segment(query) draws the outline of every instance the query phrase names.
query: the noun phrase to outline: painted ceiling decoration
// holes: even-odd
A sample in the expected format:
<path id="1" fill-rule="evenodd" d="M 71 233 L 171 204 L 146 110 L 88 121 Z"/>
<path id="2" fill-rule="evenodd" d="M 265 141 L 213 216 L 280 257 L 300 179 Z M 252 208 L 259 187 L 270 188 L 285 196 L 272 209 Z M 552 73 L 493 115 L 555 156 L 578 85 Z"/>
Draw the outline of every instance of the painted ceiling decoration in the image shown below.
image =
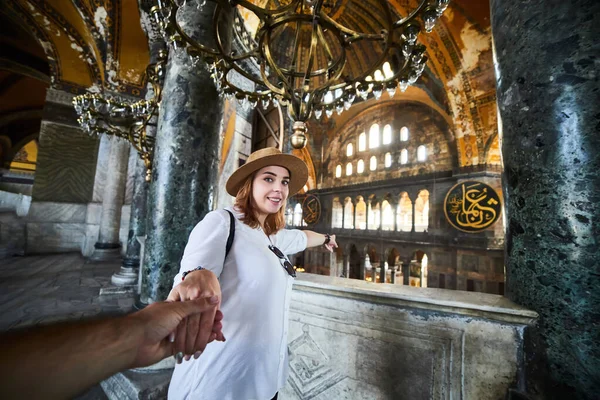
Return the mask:
<path id="1" fill-rule="evenodd" d="M 142 27 L 146 14 L 140 15 L 138 0 L 7 0 L 2 12 L 34 37 L 42 48 L 49 68 L 48 72 L 53 88 L 77 94 L 93 91 L 110 91 L 139 97 L 144 94 L 146 84 L 143 72 L 150 61 L 148 40 Z M 501 166 L 497 122 L 495 84 L 491 44 L 490 12 L 488 3 L 472 0 L 453 0 L 431 34 L 425 35 L 424 42 L 429 58 L 425 72 L 417 83 L 404 93 L 397 92 L 392 100 L 420 103 L 431 108 L 448 122 L 459 166 L 466 167 L 481 164 Z M 374 99 L 353 105 L 349 111 L 318 123 L 313 118 L 309 122 L 311 131 L 315 134 L 309 154 L 303 154 L 315 170 L 319 171 L 321 143 L 330 143 L 340 128 L 374 104 Z M 360 3 L 360 10 L 344 10 L 353 23 L 363 26 L 365 30 L 372 29 L 368 16 L 376 13 L 378 3 L 374 0 L 365 0 Z M 417 4 L 417 0 L 389 0 L 395 13 L 402 16 Z M 348 62 L 364 66 L 372 55 L 367 51 L 349 54 Z M 340 12 L 346 2 L 339 0 L 332 6 L 334 12 Z M 381 100 L 390 99 L 385 92 Z"/>
<path id="2" fill-rule="evenodd" d="M 43 48 L 50 67 L 52 88 L 78 94 L 88 91 L 97 92 L 105 90 L 139 97 L 145 92 L 146 82 L 144 72 L 150 60 L 148 42 L 140 23 L 140 14 L 137 1 L 123 0 L 9 0 L 6 11 L 9 16 L 28 28 Z"/>

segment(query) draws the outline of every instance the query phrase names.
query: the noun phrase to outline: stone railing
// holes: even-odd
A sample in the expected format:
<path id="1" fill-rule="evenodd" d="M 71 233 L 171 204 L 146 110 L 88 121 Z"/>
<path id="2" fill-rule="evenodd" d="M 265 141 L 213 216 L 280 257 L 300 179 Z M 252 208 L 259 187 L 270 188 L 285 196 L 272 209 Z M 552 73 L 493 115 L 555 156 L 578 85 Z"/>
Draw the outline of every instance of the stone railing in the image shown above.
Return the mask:
<path id="1" fill-rule="evenodd" d="M 363 281 L 306 274 L 299 274 L 294 286 L 289 324 L 290 376 L 281 397 L 287 399 L 468 399 L 479 400 L 504 398 L 509 388 L 516 386 L 523 378 L 518 375 L 521 370 L 524 330 L 537 319 L 537 314 L 521 307 L 498 295 L 437 289 L 417 288 L 398 285 L 368 283 Z"/>

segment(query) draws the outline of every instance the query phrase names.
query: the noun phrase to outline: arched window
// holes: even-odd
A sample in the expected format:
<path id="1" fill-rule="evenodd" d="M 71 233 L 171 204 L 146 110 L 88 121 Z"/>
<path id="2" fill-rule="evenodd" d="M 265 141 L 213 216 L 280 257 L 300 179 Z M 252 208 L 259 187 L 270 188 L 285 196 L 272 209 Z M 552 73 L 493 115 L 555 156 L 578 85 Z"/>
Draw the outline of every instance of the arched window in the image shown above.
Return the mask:
<path id="1" fill-rule="evenodd" d="M 394 231 L 394 215 L 393 210 L 390 204 L 387 200 L 383 200 L 381 208 L 382 212 L 382 230 L 387 231 Z"/>
<path id="2" fill-rule="evenodd" d="M 293 209 L 290 207 L 288 207 L 286 211 L 285 218 L 286 216 L 286 225 L 288 226 L 292 226 L 293 224 Z"/>
<path id="3" fill-rule="evenodd" d="M 366 229 L 366 214 L 367 210 L 366 208 L 366 204 L 364 200 L 360 195 L 357 199 L 356 210 L 356 221 L 355 225 L 356 229 L 360 229 L 362 230 Z"/>
<path id="4" fill-rule="evenodd" d="M 406 192 L 402 192 L 400 195 L 400 198 L 396 214 L 396 223 L 398 231 L 409 232 L 412 230 L 412 202 Z"/>
<path id="5" fill-rule="evenodd" d="M 401 150 L 400 159 L 400 164 L 403 165 L 407 164 L 408 162 L 408 153 L 407 149 L 403 149 Z"/>
<path id="6" fill-rule="evenodd" d="M 348 176 L 352 175 L 353 171 L 352 163 L 348 163 L 346 166 L 346 176 Z"/>
<path id="7" fill-rule="evenodd" d="M 346 229 L 353 229 L 354 227 L 354 206 L 350 197 L 346 197 L 344 205 L 343 228 Z"/>
<path id="8" fill-rule="evenodd" d="M 366 149 L 366 136 L 365 132 L 364 132 L 359 135 L 359 138 L 358 151 L 365 151 Z"/>
<path id="9" fill-rule="evenodd" d="M 342 174 L 342 167 L 341 165 L 337 165 L 336 167 L 336 171 L 335 174 L 336 178 L 340 178 Z"/>
<path id="10" fill-rule="evenodd" d="M 360 174 L 364 172 L 364 162 L 363 160 L 359 160 L 357 163 L 357 173 Z"/>
<path id="11" fill-rule="evenodd" d="M 332 228 L 342 228 L 343 218 L 343 210 L 342 205 L 339 200 L 337 197 L 333 199 L 332 210 Z"/>
<path id="12" fill-rule="evenodd" d="M 385 154 L 385 167 L 388 168 L 391 166 L 392 162 L 392 156 L 389 152 Z"/>
<path id="13" fill-rule="evenodd" d="M 294 210 L 293 224 L 296 226 L 301 226 L 302 224 L 302 208 L 300 204 L 299 203 L 295 205 Z"/>
<path id="14" fill-rule="evenodd" d="M 377 160 L 376 156 L 372 156 L 370 159 L 370 169 L 371 171 L 375 171 L 377 168 Z"/>
<path id="15" fill-rule="evenodd" d="M 379 126 L 378 124 L 373 124 L 370 129 L 369 134 L 369 148 L 371 149 L 379 147 L 379 137 L 380 133 Z"/>
<path id="16" fill-rule="evenodd" d="M 405 126 L 401 128 L 400 133 L 400 140 L 403 141 L 408 141 L 409 137 L 409 131 L 407 127 Z"/>
<path id="17" fill-rule="evenodd" d="M 421 190 L 415 202 L 415 232 L 423 232 L 427 231 L 429 223 L 429 192 L 426 190 Z"/>
<path id="18" fill-rule="evenodd" d="M 417 160 L 418 162 L 422 162 L 426 161 L 427 157 L 427 150 L 425 145 L 420 145 L 417 149 Z"/>
<path id="19" fill-rule="evenodd" d="M 353 155 L 353 147 L 352 143 L 349 143 L 347 146 L 346 155 L 349 157 Z"/>
<path id="20" fill-rule="evenodd" d="M 382 144 L 385 145 L 390 144 L 392 141 L 392 129 L 391 125 L 387 124 L 384 128 L 383 131 L 383 137 Z"/>
<path id="21" fill-rule="evenodd" d="M 368 230 L 377 230 L 381 224 L 381 220 L 380 207 L 379 203 L 375 203 L 373 206 L 373 202 L 375 202 L 375 198 L 371 198 L 368 202 Z"/>

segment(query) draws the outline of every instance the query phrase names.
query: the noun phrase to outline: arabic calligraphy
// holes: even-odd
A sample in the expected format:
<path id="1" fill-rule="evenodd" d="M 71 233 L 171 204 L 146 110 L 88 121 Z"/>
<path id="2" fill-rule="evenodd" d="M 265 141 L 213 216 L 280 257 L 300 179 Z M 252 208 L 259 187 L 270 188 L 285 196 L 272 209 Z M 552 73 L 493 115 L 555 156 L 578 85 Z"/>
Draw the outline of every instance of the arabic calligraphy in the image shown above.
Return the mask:
<path id="1" fill-rule="evenodd" d="M 501 204 L 499 196 L 493 188 L 484 183 L 473 181 L 465 181 L 458 184 L 451 188 L 446 197 L 444 204 L 444 210 L 448 221 L 457 229 L 467 232 L 478 232 L 483 230 L 494 224 L 499 218 L 501 211 Z"/>
<path id="2" fill-rule="evenodd" d="M 308 195 L 304 200 L 302 206 L 303 218 L 307 225 L 315 224 L 319 221 L 321 212 L 321 206 L 319 201 L 317 197 L 313 195 Z"/>

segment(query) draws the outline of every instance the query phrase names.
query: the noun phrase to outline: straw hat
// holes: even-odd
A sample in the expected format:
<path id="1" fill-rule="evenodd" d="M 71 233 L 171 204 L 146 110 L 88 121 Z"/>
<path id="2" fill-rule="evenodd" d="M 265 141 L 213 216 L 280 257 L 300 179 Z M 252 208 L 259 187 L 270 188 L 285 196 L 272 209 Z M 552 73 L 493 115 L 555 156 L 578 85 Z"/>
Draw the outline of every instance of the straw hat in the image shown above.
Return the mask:
<path id="1" fill-rule="evenodd" d="M 226 190 L 230 195 L 235 196 L 245 181 L 247 177 L 264 167 L 271 166 L 280 166 L 285 168 L 290 172 L 289 191 L 289 197 L 300 191 L 306 183 L 308 178 L 308 169 L 304 161 L 294 155 L 284 154 L 276 148 L 269 147 L 255 151 L 251 154 L 244 165 L 240 167 L 231 175 L 226 184 Z"/>

